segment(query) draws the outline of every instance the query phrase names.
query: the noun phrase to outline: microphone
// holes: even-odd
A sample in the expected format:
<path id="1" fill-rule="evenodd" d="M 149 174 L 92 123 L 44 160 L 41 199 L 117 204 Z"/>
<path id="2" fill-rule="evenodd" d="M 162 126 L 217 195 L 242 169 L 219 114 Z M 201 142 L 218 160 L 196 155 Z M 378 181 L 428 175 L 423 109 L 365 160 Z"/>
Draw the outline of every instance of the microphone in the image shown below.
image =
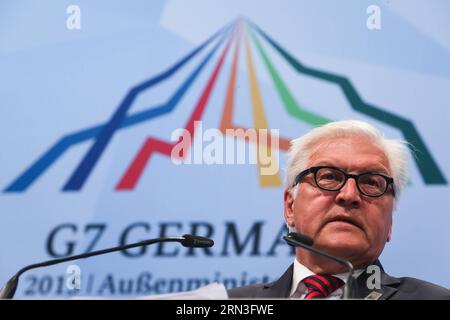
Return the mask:
<path id="1" fill-rule="evenodd" d="M 204 237 L 186 234 L 182 236 L 183 240 L 180 241 L 183 246 L 185 247 L 189 247 L 202 248 L 211 247 L 214 245 L 214 241 L 208 238 Z"/>
<path id="2" fill-rule="evenodd" d="M 353 265 L 350 262 L 329 254 L 316 248 L 312 247 L 313 243 L 313 239 L 301 233 L 292 232 L 282 238 L 289 244 L 295 247 L 300 247 L 332 260 L 346 267 L 349 271 L 347 278 L 347 281 L 344 287 L 343 299 L 353 298 L 354 284 L 353 285 L 354 279 L 353 275 L 354 269 Z"/>
<path id="3" fill-rule="evenodd" d="M 214 245 L 214 241 L 208 238 L 187 234 L 180 237 L 164 237 L 146 240 L 131 244 L 115 247 L 67 257 L 63 258 L 55 259 L 27 266 L 19 270 L 5 285 L 0 291 L 0 299 L 9 299 L 13 298 L 18 285 L 20 275 L 29 270 L 42 267 L 49 266 L 70 261 L 87 258 L 90 257 L 128 249 L 150 245 L 155 243 L 168 242 L 180 242 L 184 247 L 195 248 L 202 248 L 211 247 Z"/>

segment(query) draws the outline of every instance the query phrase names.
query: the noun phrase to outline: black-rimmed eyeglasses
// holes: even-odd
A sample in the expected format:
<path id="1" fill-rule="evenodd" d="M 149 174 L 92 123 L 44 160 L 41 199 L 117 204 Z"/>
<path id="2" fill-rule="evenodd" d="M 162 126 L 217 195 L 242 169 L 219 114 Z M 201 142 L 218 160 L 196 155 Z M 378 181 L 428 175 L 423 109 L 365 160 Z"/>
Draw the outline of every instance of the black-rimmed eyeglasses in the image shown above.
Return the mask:
<path id="1" fill-rule="evenodd" d="M 343 188 L 349 178 L 355 179 L 357 187 L 360 193 L 366 196 L 373 197 L 379 197 L 386 193 L 390 184 L 391 185 L 394 198 L 395 196 L 395 191 L 393 178 L 382 174 L 369 172 L 355 175 L 353 174 L 349 174 L 338 168 L 330 166 L 315 166 L 317 167 L 312 167 L 303 171 L 298 174 L 292 187 L 294 187 L 306 176 L 313 172 L 316 185 L 321 189 L 328 191 L 337 191 Z"/>

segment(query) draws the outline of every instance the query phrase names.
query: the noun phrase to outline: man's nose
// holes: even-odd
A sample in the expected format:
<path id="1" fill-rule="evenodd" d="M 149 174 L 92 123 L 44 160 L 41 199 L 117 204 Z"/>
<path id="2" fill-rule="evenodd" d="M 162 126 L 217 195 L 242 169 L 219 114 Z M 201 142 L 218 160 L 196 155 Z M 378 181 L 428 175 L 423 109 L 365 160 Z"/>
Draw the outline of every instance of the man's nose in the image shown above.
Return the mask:
<path id="1" fill-rule="evenodd" d="M 352 206 L 356 207 L 360 205 L 361 201 L 361 196 L 357 186 L 356 180 L 352 178 L 351 178 L 347 180 L 345 184 L 342 188 L 338 193 L 336 197 L 336 201 L 339 205 L 344 206 Z"/>

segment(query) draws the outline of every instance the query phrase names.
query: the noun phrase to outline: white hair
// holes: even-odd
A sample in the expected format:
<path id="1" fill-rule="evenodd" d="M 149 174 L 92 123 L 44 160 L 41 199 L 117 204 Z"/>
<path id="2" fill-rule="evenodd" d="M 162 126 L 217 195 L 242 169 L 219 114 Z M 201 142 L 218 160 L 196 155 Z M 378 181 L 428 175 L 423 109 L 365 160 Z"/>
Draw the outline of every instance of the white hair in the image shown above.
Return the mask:
<path id="1" fill-rule="evenodd" d="M 288 160 L 286 182 L 286 187 L 291 190 L 291 195 L 295 198 L 298 185 L 292 188 L 296 177 L 300 172 L 306 169 L 311 156 L 315 147 L 325 139 L 342 138 L 363 138 L 368 140 L 383 151 L 388 160 L 395 187 L 396 197 L 400 194 L 401 190 L 405 187 L 408 181 L 408 143 L 402 140 L 390 139 L 386 139 L 381 132 L 367 122 L 356 120 L 346 120 L 342 121 L 331 122 L 325 125 L 315 128 L 306 134 L 298 138 L 291 141 L 291 146 L 288 153 Z"/>

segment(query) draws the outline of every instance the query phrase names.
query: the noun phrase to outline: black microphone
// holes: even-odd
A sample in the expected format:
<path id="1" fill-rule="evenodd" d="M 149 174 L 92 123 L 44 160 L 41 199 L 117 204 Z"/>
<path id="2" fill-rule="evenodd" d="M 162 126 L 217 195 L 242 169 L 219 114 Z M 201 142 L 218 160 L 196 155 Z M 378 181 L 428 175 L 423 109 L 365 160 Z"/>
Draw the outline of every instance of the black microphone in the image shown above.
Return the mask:
<path id="1" fill-rule="evenodd" d="M 27 266 L 19 270 L 5 285 L 0 291 L 0 299 L 9 299 L 13 298 L 18 285 L 20 275 L 29 270 L 41 267 L 49 266 L 70 261 L 81 259 L 104 254 L 119 251 L 130 249 L 132 248 L 145 246 L 156 243 L 167 242 L 179 242 L 185 247 L 202 248 L 214 246 L 214 241 L 208 238 L 187 234 L 180 237 L 163 237 L 141 241 L 137 243 L 120 246 L 72 256 L 47 261 Z"/>
<path id="2" fill-rule="evenodd" d="M 191 247 L 202 248 L 211 247 L 214 245 L 214 241 L 208 238 L 204 237 L 186 234 L 182 236 L 184 239 L 180 241 L 183 246 L 187 247 Z"/>
<path id="3" fill-rule="evenodd" d="M 291 245 L 297 247 L 301 247 L 322 256 L 330 259 L 346 267 L 349 271 L 346 283 L 344 287 L 343 298 L 346 299 L 353 298 L 354 284 L 353 285 L 354 279 L 353 275 L 354 269 L 353 265 L 350 262 L 329 254 L 316 248 L 312 247 L 313 243 L 313 239 L 301 233 L 292 232 L 282 238 Z"/>

